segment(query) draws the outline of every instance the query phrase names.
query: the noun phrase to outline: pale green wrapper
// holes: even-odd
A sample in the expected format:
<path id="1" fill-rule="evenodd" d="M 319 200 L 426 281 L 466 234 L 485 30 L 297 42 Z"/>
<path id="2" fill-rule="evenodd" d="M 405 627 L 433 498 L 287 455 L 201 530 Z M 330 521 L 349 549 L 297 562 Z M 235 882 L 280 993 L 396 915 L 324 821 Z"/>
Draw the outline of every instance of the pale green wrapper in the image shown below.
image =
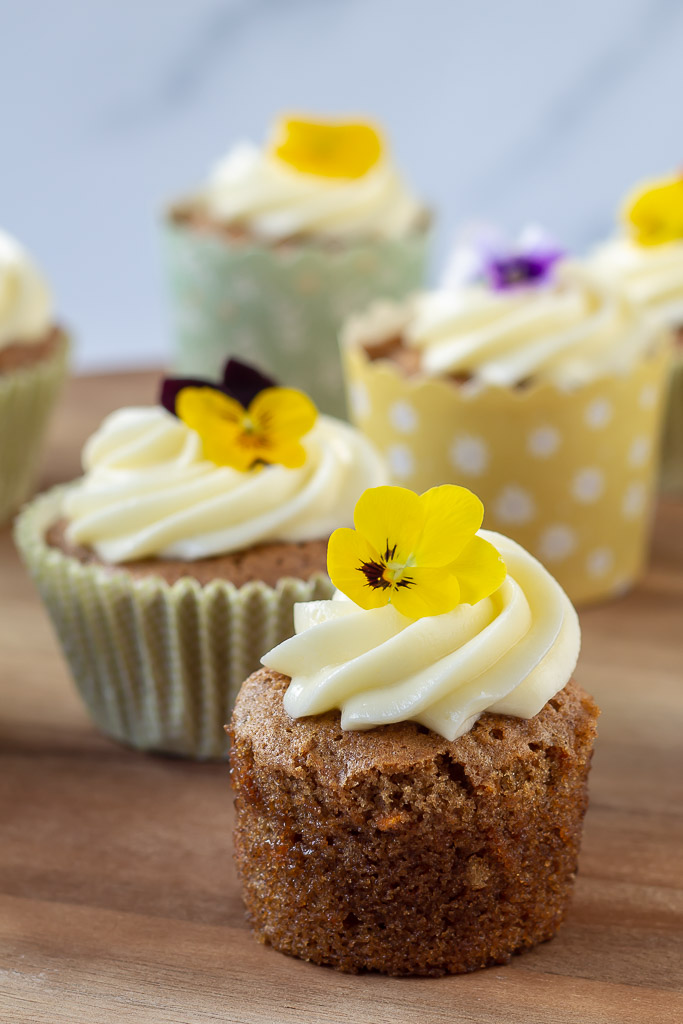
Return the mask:
<path id="1" fill-rule="evenodd" d="M 664 491 L 674 494 L 683 494 L 683 340 L 681 340 L 681 329 L 679 329 L 679 339 L 670 374 L 668 403 L 664 426 L 662 454 L 662 465 L 661 486 Z"/>
<path id="2" fill-rule="evenodd" d="M 216 379 L 227 357 L 233 355 L 252 362 L 281 382 L 308 392 L 322 412 L 346 418 L 346 405 L 337 339 L 340 326 L 348 316 L 379 298 L 400 299 L 424 286 L 430 232 L 425 228 L 404 238 L 349 242 L 334 248 L 313 242 L 268 247 L 249 240 L 231 241 L 227 236 L 183 225 L 167 217 L 164 231 L 167 271 L 170 284 L 175 347 L 174 370 L 181 375 L 194 375 Z"/>
<path id="3" fill-rule="evenodd" d="M 10 518 L 27 498 L 34 485 L 48 422 L 67 374 L 68 360 L 68 342 L 64 336 L 56 352 L 32 365 L 0 374 L 0 524 Z"/>
<path id="4" fill-rule="evenodd" d="M 162 578 L 135 579 L 123 569 L 84 564 L 44 541 L 46 530 L 59 516 L 65 487 L 56 488 L 35 499 L 18 517 L 14 533 L 17 546 L 47 608 L 83 700 L 96 724 L 108 735 L 135 748 L 201 759 L 220 759 L 228 755 L 225 731 L 240 684 L 259 667 L 261 656 L 293 633 L 293 603 L 330 598 L 334 589 L 327 575 L 317 574 L 306 581 L 283 577 L 275 588 L 253 581 L 239 588 L 219 578 L 204 587 L 189 577 L 170 585 Z"/>

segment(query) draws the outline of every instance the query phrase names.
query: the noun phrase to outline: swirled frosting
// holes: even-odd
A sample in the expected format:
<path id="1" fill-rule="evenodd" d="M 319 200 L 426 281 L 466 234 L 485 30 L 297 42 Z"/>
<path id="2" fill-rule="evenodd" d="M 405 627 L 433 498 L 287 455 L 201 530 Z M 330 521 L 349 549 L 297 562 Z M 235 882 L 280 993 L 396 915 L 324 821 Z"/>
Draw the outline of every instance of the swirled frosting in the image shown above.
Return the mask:
<path id="1" fill-rule="evenodd" d="M 107 417 L 85 446 L 83 455 L 84 477 L 67 492 L 62 510 L 69 522 L 68 537 L 73 543 L 90 545 L 104 562 L 119 563 L 152 556 L 189 560 L 232 552 L 270 541 L 292 542 L 325 538 L 338 526 L 352 524 L 355 501 L 365 488 L 386 482 L 386 468 L 371 443 L 349 425 L 321 415 L 312 430 L 301 440 L 308 454 L 304 466 L 293 470 L 277 465 L 246 473 L 206 461 L 199 435 L 161 407 L 123 408 Z"/>
<path id="2" fill-rule="evenodd" d="M 295 634 L 263 657 L 263 664 L 292 678 L 283 701 L 286 710 L 294 719 L 340 708 L 342 729 L 363 729 L 413 719 L 451 740 L 469 731 L 484 711 L 531 719 L 570 680 L 581 648 L 578 615 L 560 586 L 541 564 L 515 542 L 489 531 L 479 532 L 502 553 L 509 574 L 497 592 L 474 605 L 461 604 L 446 614 L 412 620 L 401 615 L 390 605 L 365 611 L 338 593 L 333 600 L 295 605 Z"/>
<path id="3" fill-rule="evenodd" d="M 433 376 L 463 374 L 484 385 L 511 387 L 531 378 L 549 380 L 561 387 L 577 386 L 607 374 L 625 372 L 655 343 L 656 326 L 630 302 L 623 292 L 611 287 L 579 263 L 567 261 L 557 266 L 553 282 L 541 287 L 522 287 L 499 291 L 478 283 L 419 295 L 404 306 L 401 333 L 404 344 L 419 354 L 421 372 Z M 343 336 L 345 344 L 369 344 L 381 337 L 381 319 L 387 320 L 386 338 L 396 335 L 398 320 L 395 309 L 385 304 L 350 322 Z"/>
<path id="4" fill-rule="evenodd" d="M 642 246 L 626 238 L 619 238 L 608 242 L 597 248 L 590 260 L 591 267 L 607 281 L 622 287 L 632 302 L 650 312 L 662 323 L 671 327 L 683 326 L 683 240 L 660 245 Z"/>
<path id="5" fill-rule="evenodd" d="M 235 146 L 215 168 L 198 199 L 205 210 L 214 219 L 225 224 L 242 223 L 256 235 L 272 242 L 303 235 L 326 238 L 402 237 L 416 229 L 424 215 L 423 208 L 403 181 L 389 158 L 385 157 L 362 177 L 349 180 L 339 180 L 297 172 L 282 161 L 245 141 Z"/>
<path id="6" fill-rule="evenodd" d="M 43 340 L 51 324 L 52 306 L 49 290 L 39 271 L 21 245 L 6 233 L 0 231 L 0 348 L 13 344 L 28 344 Z"/>

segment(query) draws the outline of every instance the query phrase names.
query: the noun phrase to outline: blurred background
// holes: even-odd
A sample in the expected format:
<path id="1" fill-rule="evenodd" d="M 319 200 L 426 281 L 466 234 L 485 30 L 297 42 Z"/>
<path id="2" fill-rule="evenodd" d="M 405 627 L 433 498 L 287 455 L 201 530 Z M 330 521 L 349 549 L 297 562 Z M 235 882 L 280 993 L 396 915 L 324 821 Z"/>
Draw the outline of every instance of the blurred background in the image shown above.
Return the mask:
<path id="1" fill-rule="evenodd" d="M 433 267 L 437 270 L 462 220 L 492 219 L 514 233 L 527 221 L 540 222 L 569 247 L 580 250 L 611 231 L 620 197 L 637 179 L 670 171 L 683 160 L 680 102 L 683 91 L 683 5 L 677 0 L 573 0 L 569 5 L 537 0 L 203 0 L 62 0 L 58 3 L 3 0 L 0 57 L 5 87 L 0 91 L 0 223 L 29 247 L 51 280 L 61 316 L 77 333 L 77 370 L 159 365 L 166 358 L 168 322 L 164 298 L 158 226 L 163 203 L 202 181 L 212 163 L 240 138 L 262 141 L 272 116 L 281 110 L 370 115 L 384 124 L 404 174 L 441 215 Z"/>

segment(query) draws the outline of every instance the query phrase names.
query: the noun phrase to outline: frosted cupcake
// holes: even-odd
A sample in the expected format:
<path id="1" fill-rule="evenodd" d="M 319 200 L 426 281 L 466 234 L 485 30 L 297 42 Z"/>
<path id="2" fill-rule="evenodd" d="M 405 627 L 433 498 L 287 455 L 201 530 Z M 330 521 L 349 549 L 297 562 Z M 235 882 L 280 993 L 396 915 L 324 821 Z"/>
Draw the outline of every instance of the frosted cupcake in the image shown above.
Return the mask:
<path id="1" fill-rule="evenodd" d="M 548 566 L 574 602 L 589 602 L 623 590 L 638 578 L 646 556 L 658 455 L 659 432 L 670 356 L 670 339 L 622 294 L 610 288 L 586 266 L 568 259 L 534 232 L 509 250 L 490 245 L 460 252 L 444 288 L 398 305 L 378 305 L 349 322 L 343 333 L 342 344 L 354 420 L 387 456 L 394 479 L 420 489 L 448 480 L 475 485 L 487 508 L 487 526 L 509 534 Z"/>
<path id="2" fill-rule="evenodd" d="M 500 535 L 479 530 L 484 509 L 471 491 L 447 484 L 419 496 L 400 488 L 382 487 L 365 492 L 355 509 L 356 530 L 335 531 L 327 555 L 331 578 L 340 589 L 334 599 L 296 606 L 296 635 L 263 657 L 265 668 L 248 679 L 238 697 L 232 721 L 231 775 L 236 796 L 236 854 L 248 915 L 257 938 L 283 952 L 350 972 L 371 969 L 394 975 L 459 973 L 499 962 L 554 935 L 567 909 L 576 868 L 598 708 L 573 678 L 580 645 L 579 622 L 570 601 L 546 570 L 520 546 Z"/>
<path id="3" fill-rule="evenodd" d="M 679 176 L 642 184 L 627 198 L 622 211 L 623 234 L 599 247 L 592 258 L 592 266 L 607 280 L 624 289 L 631 300 L 676 333 L 676 346 L 671 372 L 669 397 L 663 437 L 662 484 L 666 490 L 681 493 L 683 489 L 683 177 Z"/>
<path id="4" fill-rule="evenodd" d="M 329 596 L 331 586 L 325 572 L 326 542 L 335 525 L 351 521 L 355 500 L 369 482 L 384 482 L 385 469 L 372 444 L 347 424 L 317 414 L 314 404 L 301 392 L 278 386 L 242 363 L 229 362 L 221 386 L 198 380 L 166 380 L 159 407 L 121 409 L 107 418 L 83 449 L 84 477 L 35 500 L 18 518 L 16 536 L 19 548 L 47 606 L 80 691 L 95 721 L 108 734 L 135 747 L 203 758 L 222 757 L 225 752 L 224 726 L 240 682 L 258 665 L 261 654 L 293 632 L 293 602 Z"/>
<path id="5" fill-rule="evenodd" d="M 34 482 L 48 421 L 66 373 L 67 363 L 67 342 L 65 334 L 55 323 L 49 290 L 40 272 L 24 249 L 10 236 L 0 231 L 0 523 L 9 518 L 27 497 Z"/>
<path id="6" fill-rule="evenodd" d="M 425 209 L 399 175 L 380 134 L 371 124 L 283 117 L 277 121 L 265 146 L 240 142 L 216 165 L 205 185 L 192 196 L 173 205 L 166 216 L 165 234 L 175 333 L 175 369 L 215 377 L 229 350 L 251 360 L 286 383 L 303 387 L 325 413 L 346 414 L 336 338 L 344 317 L 378 297 L 401 298 L 424 283 L 428 220 Z"/>

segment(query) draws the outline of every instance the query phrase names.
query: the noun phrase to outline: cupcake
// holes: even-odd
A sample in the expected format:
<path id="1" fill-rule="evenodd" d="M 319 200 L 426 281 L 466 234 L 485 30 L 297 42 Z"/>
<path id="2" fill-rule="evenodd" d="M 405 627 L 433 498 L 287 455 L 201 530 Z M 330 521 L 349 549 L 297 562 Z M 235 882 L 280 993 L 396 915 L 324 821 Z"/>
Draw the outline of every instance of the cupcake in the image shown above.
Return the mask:
<path id="1" fill-rule="evenodd" d="M 235 850 L 248 917 L 257 938 L 283 952 L 348 972 L 374 970 L 394 975 L 459 973 L 497 963 L 554 935 L 566 911 L 576 870 L 598 707 L 572 678 L 580 646 L 578 618 L 565 593 L 539 562 L 507 537 L 479 529 L 483 512 L 481 502 L 465 488 L 447 484 L 420 495 L 397 487 L 372 488 L 358 500 L 354 530 L 340 529 L 331 536 L 328 555 L 329 573 L 338 590 L 333 599 L 296 605 L 296 634 L 263 657 L 264 668 L 247 679 L 238 696 L 231 724 L 231 770 L 236 806 Z"/>
<path id="2" fill-rule="evenodd" d="M 373 446 L 349 425 L 318 414 L 310 398 L 297 390 L 278 387 L 248 366 L 230 361 L 220 386 L 189 378 L 165 381 L 159 406 L 121 409 L 107 417 L 84 447 L 84 477 L 39 497 L 22 512 L 15 529 L 18 546 L 51 616 L 79 690 L 95 722 L 109 735 L 134 747 L 206 759 L 226 755 L 224 727 L 240 682 L 258 666 L 262 653 L 293 633 L 293 603 L 329 596 L 332 588 L 326 573 L 326 539 L 338 524 L 351 521 L 355 500 L 369 483 L 384 482 L 385 469 Z"/>
<path id="3" fill-rule="evenodd" d="M 324 412 L 343 417 L 345 405 L 337 345 L 338 328 L 346 316 L 378 297 L 400 298 L 422 285 L 425 272 L 428 219 L 426 210 L 399 176 L 379 131 L 370 124 L 305 120 L 286 116 L 277 121 L 264 147 L 241 141 L 216 165 L 204 186 L 189 198 L 173 203 L 165 218 L 165 240 L 175 334 L 175 365 L 178 372 L 216 376 L 229 350 L 254 361 L 286 383 L 302 387 Z"/>
<path id="4" fill-rule="evenodd" d="M 66 374 L 67 362 L 67 341 L 64 332 L 55 324 L 49 290 L 40 272 L 24 249 L 10 236 L 0 231 L 0 523 L 10 518 L 29 494 L 37 472 L 41 449 L 49 418 Z"/>
<path id="5" fill-rule="evenodd" d="M 637 580 L 646 557 L 652 501 L 658 463 L 659 432 L 670 356 L 670 337 L 620 292 L 609 287 L 589 267 L 565 257 L 536 232 L 507 249 L 490 243 L 460 251 L 443 288 L 397 304 L 380 304 L 348 322 L 341 339 L 354 421 L 387 456 L 394 481 L 422 490 L 445 481 L 473 484 L 487 507 L 486 527 L 507 533 L 547 565 L 575 603 L 586 603 L 618 593 Z"/>
<path id="6" fill-rule="evenodd" d="M 676 343 L 670 378 L 668 405 L 664 423 L 661 478 L 664 489 L 683 494 L 683 177 L 679 176 L 642 184 L 626 200 L 622 211 L 623 233 L 597 248 L 592 258 L 592 267 L 608 281 L 624 289 L 631 300 L 675 333 Z"/>

